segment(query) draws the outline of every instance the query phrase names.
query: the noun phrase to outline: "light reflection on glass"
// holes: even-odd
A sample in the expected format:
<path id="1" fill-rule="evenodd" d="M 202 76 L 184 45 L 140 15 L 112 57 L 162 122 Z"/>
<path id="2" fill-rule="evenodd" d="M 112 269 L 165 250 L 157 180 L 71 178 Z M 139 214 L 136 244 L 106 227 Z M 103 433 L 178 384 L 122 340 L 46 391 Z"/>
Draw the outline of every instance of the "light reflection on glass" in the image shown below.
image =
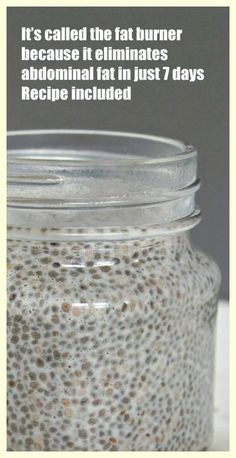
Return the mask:
<path id="1" fill-rule="evenodd" d="M 94 263 L 93 267 L 99 267 L 112 266 L 116 263 L 113 261 L 96 261 L 98 262 Z M 84 268 L 86 267 L 86 263 L 81 263 L 75 264 L 77 263 L 69 264 L 64 264 L 63 262 L 62 267 L 71 268 Z"/>
<path id="2" fill-rule="evenodd" d="M 73 303 L 72 306 L 74 308 L 89 309 L 87 308 L 92 307 L 96 309 L 102 309 L 110 307 L 108 306 L 110 305 L 106 302 L 99 301 L 101 302 L 93 302 L 90 304 L 89 304 L 86 302 L 81 302 Z"/>
<path id="3" fill-rule="evenodd" d="M 62 264 L 62 267 L 65 267 L 72 268 L 70 267 L 74 268 L 72 267 L 79 268 L 83 268 L 85 267 L 85 263 L 81 263 L 83 264 Z"/>

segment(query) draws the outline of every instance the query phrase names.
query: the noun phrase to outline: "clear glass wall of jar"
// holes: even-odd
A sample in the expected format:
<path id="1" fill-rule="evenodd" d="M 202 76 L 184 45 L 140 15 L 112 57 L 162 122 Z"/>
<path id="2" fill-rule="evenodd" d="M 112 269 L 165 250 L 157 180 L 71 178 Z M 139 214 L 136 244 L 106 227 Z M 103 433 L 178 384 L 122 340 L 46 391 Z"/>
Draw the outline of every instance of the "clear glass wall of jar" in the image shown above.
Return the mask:
<path id="1" fill-rule="evenodd" d="M 209 447 L 212 431 L 215 329 L 220 276 L 218 268 L 210 258 L 190 245 L 189 231 L 200 220 L 200 212 L 195 207 L 195 193 L 199 186 L 196 176 L 197 154 L 193 147 L 165 138 L 113 132 L 79 131 L 29 131 L 9 133 L 8 140 L 8 364 L 7 412 L 8 422 L 7 440 L 9 451 L 144 450 L 168 451 L 203 450 Z"/>

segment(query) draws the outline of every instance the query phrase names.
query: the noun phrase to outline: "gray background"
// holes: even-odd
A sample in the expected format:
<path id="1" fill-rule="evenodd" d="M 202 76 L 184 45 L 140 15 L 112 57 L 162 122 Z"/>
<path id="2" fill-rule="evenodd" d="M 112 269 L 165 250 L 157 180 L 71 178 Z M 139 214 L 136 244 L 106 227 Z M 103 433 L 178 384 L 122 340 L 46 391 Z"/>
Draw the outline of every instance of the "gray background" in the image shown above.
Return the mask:
<path id="1" fill-rule="evenodd" d="M 203 185 L 197 196 L 197 201 L 203 211 L 203 219 L 199 226 L 192 231 L 193 242 L 214 257 L 220 266 L 223 278 L 221 292 L 221 297 L 228 298 L 228 121 L 228 8 L 222 7 L 145 7 L 120 8 L 114 7 L 71 7 L 65 8 L 33 7 L 9 7 L 8 12 L 8 129 L 61 128 L 102 129 L 121 130 L 154 134 L 176 138 L 194 144 L 199 152 L 199 174 Z M 67 26 L 78 28 L 84 26 L 98 26 L 103 28 L 124 27 L 163 28 L 183 28 L 183 37 L 181 42 L 163 43 L 128 43 L 134 47 L 167 47 L 169 51 L 169 62 L 171 66 L 206 68 L 206 77 L 204 82 L 191 83 L 185 82 L 156 82 L 136 83 L 133 87 L 133 100 L 129 102 L 58 102 L 54 104 L 49 102 L 21 102 L 20 97 L 20 71 L 22 64 L 20 60 L 21 26 L 32 26 L 42 28 Z M 60 43 L 56 42 L 38 44 L 34 41 L 32 47 L 60 47 Z M 101 47 L 106 44 L 100 43 L 96 46 Z M 114 45 L 111 41 L 105 45 Z M 54 86 L 60 86 L 57 81 Z M 42 62 L 36 65 L 43 66 Z M 76 43 L 70 47 L 76 47 Z"/>

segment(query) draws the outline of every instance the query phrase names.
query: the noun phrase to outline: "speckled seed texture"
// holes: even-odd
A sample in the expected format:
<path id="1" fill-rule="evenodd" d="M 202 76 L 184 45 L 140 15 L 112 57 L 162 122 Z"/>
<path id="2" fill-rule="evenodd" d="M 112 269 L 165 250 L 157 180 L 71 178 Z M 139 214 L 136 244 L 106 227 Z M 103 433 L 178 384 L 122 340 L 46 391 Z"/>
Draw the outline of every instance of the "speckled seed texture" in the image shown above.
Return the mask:
<path id="1" fill-rule="evenodd" d="M 206 450 L 211 440 L 212 428 L 214 357 L 214 339 L 219 281 L 219 271 L 215 264 L 201 253 L 192 249 L 187 234 L 169 235 L 161 239 L 148 237 L 148 231 L 143 239 L 103 242 L 56 242 L 46 241 L 20 240 L 8 240 L 8 393 L 8 451 L 156 451 Z"/>

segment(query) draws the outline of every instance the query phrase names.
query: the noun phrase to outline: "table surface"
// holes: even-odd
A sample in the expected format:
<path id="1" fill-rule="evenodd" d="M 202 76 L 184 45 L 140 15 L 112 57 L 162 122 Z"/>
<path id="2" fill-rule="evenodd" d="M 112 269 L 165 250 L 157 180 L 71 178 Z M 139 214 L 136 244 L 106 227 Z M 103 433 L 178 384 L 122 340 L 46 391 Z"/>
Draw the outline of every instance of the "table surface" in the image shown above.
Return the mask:
<path id="1" fill-rule="evenodd" d="M 216 346 L 216 359 L 215 382 L 215 392 L 214 415 L 214 435 L 212 444 L 209 450 L 214 451 L 229 451 L 229 304 L 225 301 L 220 301 L 219 305 L 217 321 Z"/>

